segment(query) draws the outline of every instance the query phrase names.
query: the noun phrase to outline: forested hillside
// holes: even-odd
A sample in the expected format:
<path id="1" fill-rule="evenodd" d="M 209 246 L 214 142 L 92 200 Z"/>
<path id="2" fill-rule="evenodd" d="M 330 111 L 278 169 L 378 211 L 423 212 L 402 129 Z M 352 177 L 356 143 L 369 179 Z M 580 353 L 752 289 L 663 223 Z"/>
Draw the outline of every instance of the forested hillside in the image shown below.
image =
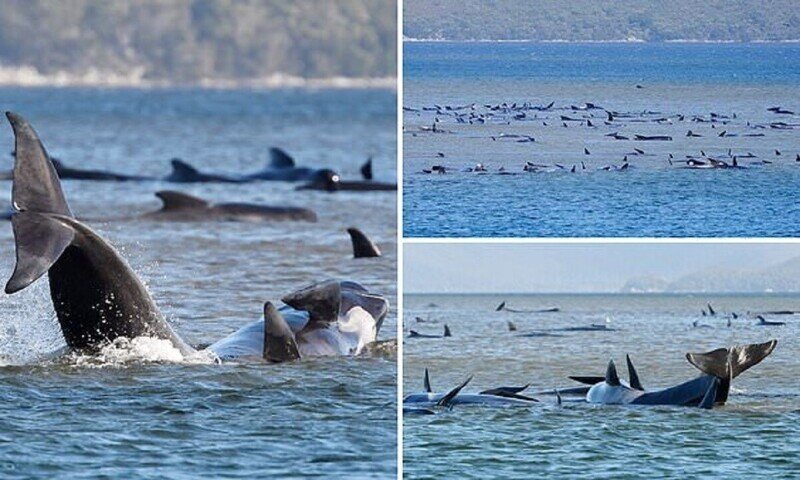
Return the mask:
<path id="1" fill-rule="evenodd" d="M 80 76 L 92 71 L 159 81 L 191 83 L 204 79 L 255 79 L 278 75 L 312 78 L 344 77 L 369 78 L 394 76 L 396 69 L 396 2 L 392 0 L 306 0 L 293 2 L 277 0 L 0 0 L 0 68 L 30 67 L 44 75 L 63 73 Z"/>
<path id="2" fill-rule="evenodd" d="M 404 5 L 404 34 L 407 38 L 463 40 L 614 41 L 632 38 L 647 41 L 690 40 L 705 41 L 775 41 L 800 39 L 800 1 L 789 0 L 547 0 L 405 0 Z"/>

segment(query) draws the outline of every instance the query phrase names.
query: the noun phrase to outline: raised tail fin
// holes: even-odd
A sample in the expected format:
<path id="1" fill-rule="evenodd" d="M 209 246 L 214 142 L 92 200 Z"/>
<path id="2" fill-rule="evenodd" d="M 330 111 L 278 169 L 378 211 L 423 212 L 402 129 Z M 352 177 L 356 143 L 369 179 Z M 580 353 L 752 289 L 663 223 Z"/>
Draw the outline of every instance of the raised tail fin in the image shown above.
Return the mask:
<path id="1" fill-rule="evenodd" d="M 703 373 L 722 379 L 735 378 L 748 369 L 757 364 L 772 353 L 777 344 L 777 340 L 771 340 L 765 343 L 734 346 L 730 348 L 721 348 L 705 353 L 686 353 L 686 359 Z"/>
<path id="2" fill-rule="evenodd" d="M 46 273 L 72 241 L 74 237 L 74 231 L 54 217 L 58 215 L 72 217 L 53 164 L 33 127 L 21 116 L 12 112 L 5 113 L 15 133 L 15 152 L 14 181 L 12 191 L 12 202 L 14 210 L 12 221 L 16 247 L 16 263 L 14 272 L 5 287 L 6 293 L 13 293 L 25 288 Z"/>
<path id="3" fill-rule="evenodd" d="M 380 257 L 381 253 L 378 247 L 359 229 L 351 227 L 346 230 L 350 234 L 353 250 L 354 258 L 369 258 Z"/>
<path id="4" fill-rule="evenodd" d="M 6 112 L 7 117 L 12 126 L 15 136 L 15 152 L 14 181 L 12 191 L 12 200 L 14 208 L 19 211 L 28 211 L 40 213 L 49 213 L 72 216 L 64 195 L 55 169 L 35 130 L 24 118 L 14 112 Z"/>

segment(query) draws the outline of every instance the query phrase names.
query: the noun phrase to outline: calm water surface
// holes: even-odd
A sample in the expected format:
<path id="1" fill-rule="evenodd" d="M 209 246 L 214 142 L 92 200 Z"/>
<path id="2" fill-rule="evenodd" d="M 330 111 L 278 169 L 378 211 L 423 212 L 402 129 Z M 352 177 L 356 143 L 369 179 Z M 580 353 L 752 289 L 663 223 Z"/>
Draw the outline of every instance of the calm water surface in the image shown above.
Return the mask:
<path id="1" fill-rule="evenodd" d="M 800 178 L 800 167 L 795 158 L 800 152 L 800 46 L 794 44 L 714 45 L 652 44 L 408 43 L 404 45 L 404 186 L 404 233 L 416 237 L 565 237 L 582 236 L 735 237 L 796 236 L 800 214 L 794 194 Z M 731 164 L 734 154 L 746 169 L 687 170 L 668 164 L 671 153 L 677 163 L 688 155 L 701 156 L 701 152 Z M 486 109 L 483 105 L 514 104 L 540 106 L 555 102 L 552 111 L 527 110 L 525 118 Z M 483 123 L 459 123 L 447 108 L 474 105 L 479 113 L 495 113 Z M 633 141 L 635 135 L 671 135 L 672 141 Z M 549 166 L 538 173 L 521 173 L 526 161 Z M 423 174 L 433 165 L 446 165 L 450 175 Z M 481 162 L 491 173 L 482 175 L 462 171 Z M 607 126 L 605 109 L 633 116 L 618 118 Z M 622 165 L 626 157 L 630 167 L 625 171 L 604 171 L 601 167 Z M 778 105 L 796 113 L 792 115 L 775 114 L 766 109 Z M 604 108 L 584 111 L 570 109 L 588 102 Z M 520 143 L 514 135 L 533 136 L 537 141 Z M 607 135 L 616 132 L 632 140 L 615 140 Z M 426 131 L 438 119 L 439 134 Z M 563 125 L 561 115 L 581 120 Z M 500 167 L 518 176 L 495 175 Z M 776 121 L 789 125 L 786 129 L 769 126 Z M 686 137 L 688 129 L 703 137 Z M 710 123 L 712 112 L 720 116 Z"/>
<path id="2" fill-rule="evenodd" d="M 529 478 L 536 476 L 567 478 L 704 478 L 787 477 L 800 469 L 800 448 L 795 440 L 800 432 L 800 392 L 798 386 L 800 344 L 797 340 L 800 322 L 797 316 L 766 316 L 787 322 L 784 327 L 759 327 L 747 311 L 800 310 L 800 296 L 758 295 L 699 296 L 685 295 L 533 295 L 497 296 L 407 295 L 404 305 L 404 394 L 423 391 L 423 368 L 430 368 L 432 387 L 437 391 L 450 389 L 472 374 L 476 377 L 466 390 L 471 392 L 498 386 L 531 384 L 531 392 L 575 385 L 567 375 L 602 375 L 610 357 L 623 366 L 625 353 L 630 354 L 646 389 L 668 386 L 696 376 L 697 372 L 685 359 L 684 353 L 778 338 L 778 347 L 770 357 L 735 380 L 727 406 L 708 411 L 690 408 L 593 406 L 580 402 L 555 405 L 550 397 L 529 408 L 505 408 L 461 407 L 437 416 L 409 416 L 404 419 L 404 467 L 407 478 Z M 532 331 L 593 324 L 606 322 L 615 332 L 565 332 L 559 337 L 524 338 L 518 335 Z M 439 334 L 446 322 L 454 335 L 446 339 L 408 339 L 408 329 Z M 503 299 L 514 309 L 529 310 L 559 307 L 559 313 L 514 313 L 493 311 Z M 699 312 L 709 301 L 718 313 L 716 317 L 702 317 Z M 731 312 L 741 315 L 726 327 Z M 508 320 L 517 325 L 517 332 L 507 330 Z M 695 319 L 706 328 L 691 326 Z"/>
<path id="3" fill-rule="evenodd" d="M 396 470 L 395 357 L 393 352 L 366 357 L 309 360 L 285 365 L 214 365 L 202 359 L 177 359 L 155 346 L 107 351 L 101 358 L 52 358 L 64 346 L 44 281 L 20 293 L 0 298 L 0 407 L 0 477 L 9 478 L 80 476 L 85 478 L 310 477 L 388 477 Z M 292 184 L 263 182 L 246 185 L 178 185 L 159 182 L 104 183 L 67 180 L 62 184 L 73 211 L 84 218 L 105 220 L 87 222 L 122 251 L 179 333 L 193 345 L 209 343 L 262 316 L 262 305 L 310 282 L 332 277 L 353 279 L 387 296 L 393 306 L 378 338 L 391 341 L 396 335 L 396 199 L 391 193 L 349 193 L 295 192 Z M 181 157 L 205 170 L 240 174 L 259 170 L 267 163 L 269 146 L 282 146 L 303 165 L 331 167 L 352 178 L 367 155 L 374 155 L 376 178 L 395 181 L 395 93 L 389 90 L 275 90 L 271 91 L 0 89 L 1 107 L 22 113 L 32 122 L 51 154 L 71 166 L 105 169 L 134 174 L 167 175 L 170 157 Z M 153 192 L 169 187 L 216 201 L 235 201 L 304 206 L 317 210 L 319 223 L 165 223 L 137 220 L 110 220 L 160 208 Z M 345 227 L 359 226 L 380 245 L 384 258 L 354 261 Z M 10 275 L 15 259 L 10 224 L 0 230 L 0 270 Z M 0 168 L 12 167 L 13 135 L 5 121 L 0 136 Z M 2 196 L 10 201 L 10 182 L 1 182 Z"/>

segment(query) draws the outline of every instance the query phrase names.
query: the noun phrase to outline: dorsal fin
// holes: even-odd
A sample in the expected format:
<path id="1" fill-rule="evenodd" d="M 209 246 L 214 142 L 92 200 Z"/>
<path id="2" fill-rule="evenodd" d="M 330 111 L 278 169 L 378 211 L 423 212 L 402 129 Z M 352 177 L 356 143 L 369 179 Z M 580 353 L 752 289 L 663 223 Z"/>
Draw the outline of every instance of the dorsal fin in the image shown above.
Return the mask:
<path id="1" fill-rule="evenodd" d="M 280 313 L 271 302 L 266 302 L 264 306 L 264 329 L 263 358 L 268 361 L 273 362 L 281 362 L 300 359 L 300 354 L 295 337 L 290 327 Z"/>
<path id="2" fill-rule="evenodd" d="M 608 384 L 612 386 L 617 386 L 621 385 L 614 362 L 610 359 L 607 369 L 604 380 Z"/>
<path id="3" fill-rule="evenodd" d="M 424 374 L 424 387 L 426 392 L 431 393 L 433 392 L 430 381 L 429 376 L 429 372 L 427 368 L 426 367 Z"/>
<path id="4" fill-rule="evenodd" d="M 171 161 L 172 171 L 168 178 L 179 178 L 183 180 L 187 179 L 191 179 L 199 177 L 199 172 L 196 168 L 184 161 L 178 158 L 173 158 Z"/>
<path id="5" fill-rule="evenodd" d="M 313 284 L 283 297 L 282 301 L 288 305 L 298 310 L 303 310 L 309 312 L 309 322 L 306 328 L 319 326 L 318 323 L 329 323 L 337 320 L 339 315 L 341 300 L 341 287 L 339 282 L 334 280 L 330 280 Z"/>
<path id="6" fill-rule="evenodd" d="M 356 228 L 352 227 L 347 229 L 350 236 L 353 249 L 353 254 L 355 258 L 369 258 L 380 257 L 381 253 L 379 249 L 363 232 Z"/>
<path id="7" fill-rule="evenodd" d="M 181 192 L 168 190 L 164 191 L 159 191 L 154 194 L 163 201 L 163 205 L 162 210 L 166 211 L 173 210 L 179 210 L 205 208 L 209 205 L 207 201 Z"/>
<path id="8" fill-rule="evenodd" d="M 440 407 L 451 408 L 455 398 L 466 385 L 471 381 L 473 377 L 469 376 L 462 384 L 457 387 L 453 389 L 444 396 L 437 402 L 437 406 Z"/>
<path id="9" fill-rule="evenodd" d="M 444 331 L 443 336 L 446 337 L 451 337 L 452 335 L 449 327 L 446 323 L 444 326 Z"/>
<path id="10" fill-rule="evenodd" d="M 72 216 L 71 212 L 65 198 L 55 169 L 35 130 L 24 118 L 14 112 L 6 112 L 7 117 L 12 126 L 15 136 L 15 153 L 14 179 L 12 191 L 12 205 L 18 211 L 29 211 L 41 213 L 51 213 Z"/>
<path id="11" fill-rule="evenodd" d="M 373 180 L 372 157 L 369 157 L 367 161 L 361 166 L 360 171 L 361 174 L 364 180 Z"/>
<path id="12" fill-rule="evenodd" d="M 504 301 L 497 306 L 495 311 L 499 311 L 503 310 L 506 304 L 506 302 Z"/>
<path id="13" fill-rule="evenodd" d="M 283 150 L 277 147 L 273 147 L 269 149 L 270 159 L 269 167 L 274 169 L 278 169 L 291 168 L 295 166 L 295 162 L 293 158 L 287 153 Z"/>
<path id="14" fill-rule="evenodd" d="M 626 361 L 628 369 L 629 377 L 629 383 L 631 387 L 637 390 L 644 391 L 644 389 L 641 383 L 637 372 L 631 360 L 630 355 L 626 355 Z"/>

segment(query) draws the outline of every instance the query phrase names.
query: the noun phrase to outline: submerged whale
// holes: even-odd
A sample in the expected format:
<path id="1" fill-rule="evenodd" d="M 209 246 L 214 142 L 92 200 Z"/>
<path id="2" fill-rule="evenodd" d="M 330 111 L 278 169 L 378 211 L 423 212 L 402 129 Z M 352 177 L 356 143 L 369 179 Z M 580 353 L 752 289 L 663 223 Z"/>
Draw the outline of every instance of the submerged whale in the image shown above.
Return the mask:
<path id="1" fill-rule="evenodd" d="M 117 173 L 103 170 L 93 169 L 84 169 L 69 167 L 59 160 L 55 158 L 50 158 L 51 162 L 60 179 L 88 180 L 97 181 L 114 181 L 118 182 L 131 181 L 139 181 L 158 180 L 154 177 Z M 0 173 L 0 179 L 5 180 L 14 180 L 13 170 Z M 16 151 L 13 151 L 12 156 L 16 156 Z"/>
<path id="2" fill-rule="evenodd" d="M 460 393 L 461 388 L 469 381 L 466 381 L 448 401 L 449 405 L 472 405 L 508 407 L 528 406 L 540 402 L 536 399 L 522 394 L 529 386 L 513 387 L 502 387 L 485 390 L 477 393 Z M 435 393 L 431 386 L 428 370 L 425 368 L 424 381 L 424 392 L 408 394 L 403 400 L 403 409 L 430 409 L 438 404 L 452 392 L 444 393 Z"/>
<path id="3" fill-rule="evenodd" d="M 293 157 L 280 148 L 273 147 L 269 149 L 270 162 L 264 170 L 244 176 L 245 180 L 285 181 L 292 182 L 312 180 L 321 170 L 308 167 L 297 166 Z"/>
<path id="4" fill-rule="evenodd" d="M 178 158 L 174 158 L 170 160 L 172 168 L 171 173 L 164 178 L 164 181 L 175 183 L 244 183 L 245 179 L 219 174 L 212 174 L 200 172 L 197 168 Z"/>
<path id="5" fill-rule="evenodd" d="M 34 129 L 18 114 L 6 112 L 17 140 L 12 193 L 12 220 L 17 260 L 14 271 L 5 287 L 5 293 L 12 294 L 25 288 L 47 273 L 53 306 L 65 340 L 70 349 L 92 353 L 120 338 L 150 337 L 165 340 L 184 355 L 195 353 L 194 349 L 181 339 L 170 326 L 141 281 L 116 249 L 86 225 L 75 219 L 64 196 L 56 171 Z M 269 302 L 264 306 L 265 319 L 245 327 L 233 335 L 204 349 L 223 360 L 251 357 L 273 361 L 282 361 L 317 355 L 358 354 L 366 343 L 373 341 L 388 310 L 388 304 L 383 297 L 372 294 L 356 283 L 329 281 L 302 289 L 283 298 L 286 306 L 278 309 Z"/>
<path id="6" fill-rule="evenodd" d="M 440 338 L 446 338 L 452 336 L 449 326 L 445 323 L 442 335 L 430 334 L 426 334 L 420 333 L 415 330 L 409 330 L 409 338 L 423 338 L 427 339 Z"/>
<path id="7" fill-rule="evenodd" d="M 472 376 L 470 376 L 461 384 L 445 394 L 432 406 L 419 406 L 411 404 L 407 405 L 404 402 L 403 411 L 403 415 L 433 415 L 443 410 L 448 411 L 453 409 L 455 399 L 463 388 L 472 380 Z M 427 369 L 426 371 L 426 380 L 427 378 Z"/>
<path id="8" fill-rule="evenodd" d="M 328 169 L 316 169 L 308 167 L 297 167 L 293 158 L 279 148 L 270 148 L 270 161 L 265 169 L 251 174 L 241 175 L 230 175 L 202 172 L 193 166 L 182 160 L 177 158 L 171 160 L 173 171 L 163 180 L 178 183 L 206 183 L 210 182 L 233 183 L 241 183 L 257 181 L 284 181 L 289 182 L 312 181 L 324 172 L 332 172 Z"/>
<path id="9" fill-rule="evenodd" d="M 252 222 L 290 220 L 315 222 L 318 218 L 315 212 L 306 208 L 286 206 L 274 206 L 244 203 L 223 203 L 213 204 L 200 198 L 177 191 L 159 191 L 154 194 L 163 202 L 162 209 L 144 214 L 138 218 L 172 221 L 237 221 Z"/>
<path id="10" fill-rule="evenodd" d="M 117 173 L 101 170 L 72 168 L 65 165 L 60 161 L 56 159 L 50 159 L 60 179 L 73 179 L 82 180 L 105 181 L 133 181 L 154 180 L 155 178 L 146 176 L 132 175 Z"/>
<path id="11" fill-rule="evenodd" d="M 321 170 L 312 180 L 307 183 L 297 187 L 297 190 L 316 190 L 332 192 L 343 191 L 396 191 L 398 186 L 394 183 L 379 182 L 372 180 L 342 180 L 340 176 L 335 172 L 331 170 Z"/>
<path id="12" fill-rule="evenodd" d="M 690 406 L 708 409 L 726 403 L 732 380 L 751 367 L 759 363 L 774 351 L 778 340 L 772 340 L 764 343 L 722 348 L 701 354 L 687 353 L 687 360 L 701 371 L 701 375 L 675 386 L 657 390 L 645 390 L 629 356 L 626 359 L 629 372 L 629 382 L 625 383 L 619 378 L 613 360 L 609 362 L 605 377 L 572 377 L 582 383 L 591 384 L 586 393 L 586 399 L 589 403 L 619 405 L 661 405 Z"/>

